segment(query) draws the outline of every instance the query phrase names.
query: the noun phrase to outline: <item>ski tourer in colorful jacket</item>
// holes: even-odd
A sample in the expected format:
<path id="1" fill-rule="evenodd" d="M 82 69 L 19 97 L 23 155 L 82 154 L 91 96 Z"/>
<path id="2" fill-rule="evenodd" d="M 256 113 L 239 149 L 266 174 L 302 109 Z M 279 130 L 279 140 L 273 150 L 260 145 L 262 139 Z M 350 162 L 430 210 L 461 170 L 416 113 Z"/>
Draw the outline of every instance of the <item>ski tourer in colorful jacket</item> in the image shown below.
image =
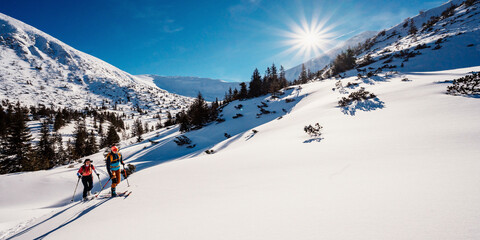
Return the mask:
<path id="1" fill-rule="evenodd" d="M 106 163 L 107 171 L 109 174 L 111 178 L 112 176 L 112 172 L 120 170 L 120 164 L 124 165 L 123 158 L 121 154 L 117 151 L 118 152 L 111 152 L 107 154 L 106 159 Z"/>
<path id="2" fill-rule="evenodd" d="M 93 164 L 88 164 L 88 165 L 84 163 L 85 164 L 81 166 L 77 173 L 78 178 L 79 177 L 86 176 L 90 176 L 92 173 L 92 171 L 95 172 L 95 173 L 98 177 L 99 175 L 96 170 Z M 85 162 L 89 161 L 89 159 L 88 158 Z"/>

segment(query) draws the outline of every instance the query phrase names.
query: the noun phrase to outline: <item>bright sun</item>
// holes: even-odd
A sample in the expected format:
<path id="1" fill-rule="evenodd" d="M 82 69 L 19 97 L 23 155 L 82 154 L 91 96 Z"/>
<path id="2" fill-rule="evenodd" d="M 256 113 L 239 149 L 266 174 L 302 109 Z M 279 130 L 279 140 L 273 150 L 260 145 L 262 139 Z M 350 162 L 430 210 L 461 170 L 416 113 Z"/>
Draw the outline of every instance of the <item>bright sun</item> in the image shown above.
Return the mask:
<path id="1" fill-rule="evenodd" d="M 283 43 L 290 47 L 281 53 L 285 55 L 295 54 L 294 58 L 302 57 L 304 61 L 320 55 L 330 49 L 332 46 L 337 34 L 332 31 L 333 26 L 325 26 L 329 19 L 323 20 L 319 20 L 315 17 L 309 22 L 303 17 L 299 23 L 291 21 L 289 25 L 291 30 L 287 31 L 282 31 L 284 36 L 288 39 Z"/>
<path id="2" fill-rule="evenodd" d="M 320 36 L 314 33 L 307 33 L 302 36 L 300 36 L 302 41 L 302 44 L 306 47 L 312 47 L 319 43 L 320 41 Z"/>

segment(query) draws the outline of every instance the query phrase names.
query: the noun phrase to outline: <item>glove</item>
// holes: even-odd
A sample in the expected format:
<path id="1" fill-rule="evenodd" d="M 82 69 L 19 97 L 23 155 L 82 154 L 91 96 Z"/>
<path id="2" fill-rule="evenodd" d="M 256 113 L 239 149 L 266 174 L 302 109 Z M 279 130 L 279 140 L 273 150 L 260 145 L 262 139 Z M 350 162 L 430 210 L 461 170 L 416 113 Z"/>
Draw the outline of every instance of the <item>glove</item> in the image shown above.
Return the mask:
<path id="1" fill-rule="evenodd" d="M 112 175 L 113 176 L 111 172 L 109 172 L 109 176 L 111 180 L 112 179 Z"/>
<path id="2" fill-rule="evenodd" d="M 99 179 L 100 174 L 96 173 L 98 174 L 96 174 Z"/>
<path id="3" fill-rule="evenodd" d="M 125 167 L 125 165 L 122 161 L 122 166 Z"/>
<path id="4" fill-rule="evenodd" d="M 79 180 L 81 177 L 81 175 L 78 175 Z"/>

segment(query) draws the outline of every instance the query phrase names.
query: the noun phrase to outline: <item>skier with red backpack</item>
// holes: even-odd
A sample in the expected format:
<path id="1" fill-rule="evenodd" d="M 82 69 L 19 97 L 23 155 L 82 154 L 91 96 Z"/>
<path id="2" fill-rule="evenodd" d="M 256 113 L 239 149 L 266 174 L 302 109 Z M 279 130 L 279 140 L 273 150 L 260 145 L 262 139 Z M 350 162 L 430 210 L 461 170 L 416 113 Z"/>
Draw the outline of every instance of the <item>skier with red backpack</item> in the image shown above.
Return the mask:
<path id="1" fill-rule="evenodd" d="M 85 201 L 90 194 L 91 189 L 93 188 L 93 184 L 92 171 L 99 177 L 99 175 L 97 172 L 90 159 L 85 159 L 84 164 L 80 168 L 77 173 L 77 175 L 80 180 L 80 178 L 82 179 L 82 183 L 84 187 L 83 196 L 83 200 Z"/>
<path id="2" fill-rule="evenodd" d="M 116 191 L 116 186 L 120 183 L 121 179 L 120 163 L 121 164 L 125 167 L 122 156 L 119 152 L 118 148 L 116 146 L 112 146 L 114 147 L 111 147 L 111 152 L 107 154 L 106 159 L 106 163 L 107 171 L 109 174 L 110 178 L 112 181 L 111 187 L 111 191 L 112 197 L 113 197 L 117 196 Z"/>

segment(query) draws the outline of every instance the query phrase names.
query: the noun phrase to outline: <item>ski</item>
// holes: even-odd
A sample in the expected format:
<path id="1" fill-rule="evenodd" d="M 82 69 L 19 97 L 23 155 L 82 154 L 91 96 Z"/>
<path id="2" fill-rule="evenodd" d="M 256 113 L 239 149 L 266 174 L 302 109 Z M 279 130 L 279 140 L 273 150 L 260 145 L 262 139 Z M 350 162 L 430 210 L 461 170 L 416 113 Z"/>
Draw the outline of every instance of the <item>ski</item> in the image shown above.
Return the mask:
<path id="1" fill-rule="evenodd" d="M 128 197 L 132 192 L 133 191 L 130 191 L 124 195 L 124 199 Z"/>

